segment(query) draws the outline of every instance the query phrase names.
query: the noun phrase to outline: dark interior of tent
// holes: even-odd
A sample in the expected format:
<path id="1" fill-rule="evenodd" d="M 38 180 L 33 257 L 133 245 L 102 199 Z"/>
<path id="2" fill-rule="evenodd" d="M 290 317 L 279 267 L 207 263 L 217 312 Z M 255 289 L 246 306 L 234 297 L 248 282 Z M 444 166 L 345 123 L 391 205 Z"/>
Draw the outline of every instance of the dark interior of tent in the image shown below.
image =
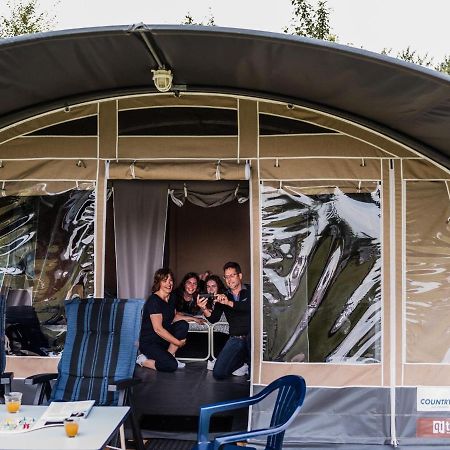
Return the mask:
<path id="1" fill-rule="evenodd" d="M 182 182 L 167 182 L 170 190 L 177 189 L 184 191 L 199 190 L 209 197 L 212 193 L 238 191 L 232 200 L 224 202 L 218 201 L 212 206 L 200 206 L 189 201 L 177 204 L 168 197 L 162 266 L 171 268 L 175 275 L 175 286 L 187 272 L 203 273 L 207 270 L 222 277 L 223 264 L 229 261 L 240 262 L 245 282 L 250 282 L 250 217 L 248 197 L 248 182 L 244 181 L 235 182 L 225 181 L 184 181 Z M 116 263 L 116 242 L 114 212 L 114 191 L 121 188 L 122 183 L 133 184 L 138 194 L 143 185 L 151 186 L 156 182 L 149 181 L 109 182 L 110 193 L 107 204 L 105 266 L 105 293 L 112 296 L 118 295 L 117 284 L 118 279 Z M 135 221 L 142 221 L 142 215 L 136 210 Z M 147 276 L 152 278 L 153 274 Z"/>

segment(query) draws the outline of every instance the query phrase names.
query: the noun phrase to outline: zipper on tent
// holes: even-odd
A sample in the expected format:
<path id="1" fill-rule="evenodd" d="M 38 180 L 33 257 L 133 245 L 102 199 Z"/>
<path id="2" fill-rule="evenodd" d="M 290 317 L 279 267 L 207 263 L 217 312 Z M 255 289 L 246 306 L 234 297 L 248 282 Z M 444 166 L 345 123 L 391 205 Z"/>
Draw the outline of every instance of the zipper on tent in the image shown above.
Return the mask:
<path id="1" fill-rule="evenodd" d="M 389 218 L 390 240 L 390 293 L 390 383 L 390 418 L 391 446 L 398 447 L 399 443 L 397 438 L 396 425 L 396 300 L 396 245 L 395 226 L 396 222 L 395 183 L 394 161 L 391 159 L 389 162 L 389 201 L 390 213 Z"/>

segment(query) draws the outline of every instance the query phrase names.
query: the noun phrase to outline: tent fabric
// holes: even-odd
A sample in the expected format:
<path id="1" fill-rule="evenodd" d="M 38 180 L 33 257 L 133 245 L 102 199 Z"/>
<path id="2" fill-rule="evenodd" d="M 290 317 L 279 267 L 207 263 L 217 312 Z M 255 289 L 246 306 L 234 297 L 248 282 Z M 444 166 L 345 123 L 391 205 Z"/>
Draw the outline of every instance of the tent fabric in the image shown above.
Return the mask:
<path id="1" fill-rule="evenodd" d="M 27 159 L 29 160 L 3 161 L 0 170 L 0 179 L 5 180 L 17 181 L 38 180 L 48 181 L 55 180 L 59 181 L 66 180 L 91 181 L 96 180 L 97 170 L 97 161 L 93 161 L 76 159 L 69 159 L 37 160 Z"/>
<path id="2" fill-rule="evenodd" d="M 96 104 L 90 104 L 88 105 L 83 105 L 70 108 L 70 110 L 62 110 L 49 114 L 38 117 L 33 120 L 15 124 L 14 126 L 1 130 L 0 131 L 0 142 L 2 143 L 20 136 L 46 127 L 53 124 L 90 116 L 96 115 L 98 108 Z"/>
<path id="3" fill-rule="evenodd" d="M 284 101 L 311 107 L 367 126 L 410 146 L 450 168 L 450 128 L 447 123 L 450 112 L 450 80 L 446 75 L 385 56 L 328 42 L 279 34 L 217 27 L 149 25 L 141 28 L 141 32 L 152 42 L 162 62 L 173 70 L 175 89 L 181 91 L 239 94 Z M 0 99 L 0 128 L 34 115 L 85 101 L 129 94 L 154 92 L 150 70 L 158 67 L 136 27 L 115 26 L 108 27 L 52 32 L 0 40 Z"/>
<path id="4" fill-rule="evenodd" d="M 448 275 L 450 271 L 450 264 L 448 260 L 448 243 L 450 239 L 449 219 L 450 215 L 450 201 L 447 183 L 442 181 L 406 182 L 406 288 L 406 361 L 418 363 L 450 363 L 450 339 L 447 322 L 440 320 L 441 315 L 446 313 L 449 307 L 450 287 L 448 283 Z M 427 220 L 424 220 L 424 211 L 427 211 Z"/>
<path id="5" fill-rule="evenodd" d="M 53 182 L 44 181 L 40 182 L 32 181 L 28 182 L 24 181 L 8 182 L 3 181 L 1 185 L 0 196 L 24 196 L 28 197 L 31 196 L 54 195 L 74 189 L 81 190 L 92 190 L 96 187 L 94 182 L 53 181 Z"/>
<path id="6" fill-rule="evenodd" d="M 109 179 L 140 179 L 163 180 L 203 180 L 207 181 L 228 180 L 241 180 L 248 179 L 249 174 L 244 160 L 239 164 L 234 162 L 217 160 L 216 162 L 186 161 L 177 161 L 169 160 L 167 161 L 137 162 L 114 162 L 110 164 L 109 175 Z"/>
<path id="7" fill-rule="evenodd" d="M 168 202 L 167 196 L 168 184 L 163 182 L 154 183 L 144 182 L 127 182 L 119 180 L 113 182 L 114 196 L 114 217 L 116 244 L 117 290 L 120 298 L 139 298 L 146 299 L 151 290 L 153 282 L 153 275 L 163 264 Z"/>
<path id="8" fill-rule="evenodd" d="M 321 127 L 333 130 L 363 142 L 369 143 L 388 155 L 400 157 L 418 156 L 404 145 L 387 137 L 380 134 L 376 134 L 371 131 L 361 127 L 357 124 L 343 119 L 339 119 L 335 116 L 314 111 L 305 107 L 301 108 L 300 107 L 290 108 L 284 103 L 266 102 L 260 102 L 258 105 L 259 112 L 263 114 L 272 114 L 280 116 L 288 116 L 291 118 L 308 122 Z M 260 140 L 264 141 L 271 136 L 266 136 Z"/>

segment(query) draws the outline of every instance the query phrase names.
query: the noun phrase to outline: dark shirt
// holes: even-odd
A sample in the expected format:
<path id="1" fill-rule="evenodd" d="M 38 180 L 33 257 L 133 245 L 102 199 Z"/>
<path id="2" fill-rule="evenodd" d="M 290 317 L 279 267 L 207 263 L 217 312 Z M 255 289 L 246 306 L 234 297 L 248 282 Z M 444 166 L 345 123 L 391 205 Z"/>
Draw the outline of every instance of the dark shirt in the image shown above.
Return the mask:
<path id="1" fill-rule="evenodd" d="M 196 302 L 197 297 L 197 293 L 194 293 L 193 297 L 191 301 L 185 301 L 183 296 L 183 292 L 177 289 L 175 292 L 176 302 L 175 306 L 178 312 L 190 315 L 198 315 L 202 313 Z"/>
<path id="2" fill-rule="evenodd" d="M 161 338 L 157 334 L 154 329 L 149 315 L 156 314 L 162 314 L 162 325 L 167 330 L 172 323 L 175 316 L 175 296 L 171 294 L 167 303 L 158 296 L 158 295 L 154 293 L 147 300 L 143 309 L 143 315 L 140 336 L 140 342 L 147 343 L 151 343 L 160 342 Z"/>
<path id="3" fill-rule="evenodd" d="M 225 294 L 230 301 L 234 302 L 233 308 L 216 302 L 211 315 L 208 319 L 209 322 L 214 323 L 218 322 L 223 312 L 229 324 L 229 334 L 232 336 L 240 336 L 249 334 L 251 329 L 251 290 L 249 285 L 243 285 L 237 300 L 235 300 L 231 291 L 227 290 Z"/>

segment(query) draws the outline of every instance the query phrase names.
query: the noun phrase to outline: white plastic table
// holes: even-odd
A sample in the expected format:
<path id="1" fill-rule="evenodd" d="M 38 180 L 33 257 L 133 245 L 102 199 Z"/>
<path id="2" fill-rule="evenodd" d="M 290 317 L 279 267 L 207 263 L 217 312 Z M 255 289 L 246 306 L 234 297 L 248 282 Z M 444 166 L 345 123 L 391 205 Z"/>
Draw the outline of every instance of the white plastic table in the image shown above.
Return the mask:
<path id="1" fill-rule="evenodd" d="M 101 450 L 108 442 L 113 435 L 124 421 L 130 411 L 130 407 L 94 407 L 91 411 L 86 419 L 80 419 L 80 426 L 78 435 L 73 438 L 66 437 L 63 425 L 43 428 L 21 433 L 0 433 L 0 450 L 70 450 Z M 17 415 L 22 416 L 39 418 L 44 412 L 47 406 L 33 406 L 23 405 Z M 4 405 L 0 405 L 0 420 L 16 415 L 7 413 Z"/>

